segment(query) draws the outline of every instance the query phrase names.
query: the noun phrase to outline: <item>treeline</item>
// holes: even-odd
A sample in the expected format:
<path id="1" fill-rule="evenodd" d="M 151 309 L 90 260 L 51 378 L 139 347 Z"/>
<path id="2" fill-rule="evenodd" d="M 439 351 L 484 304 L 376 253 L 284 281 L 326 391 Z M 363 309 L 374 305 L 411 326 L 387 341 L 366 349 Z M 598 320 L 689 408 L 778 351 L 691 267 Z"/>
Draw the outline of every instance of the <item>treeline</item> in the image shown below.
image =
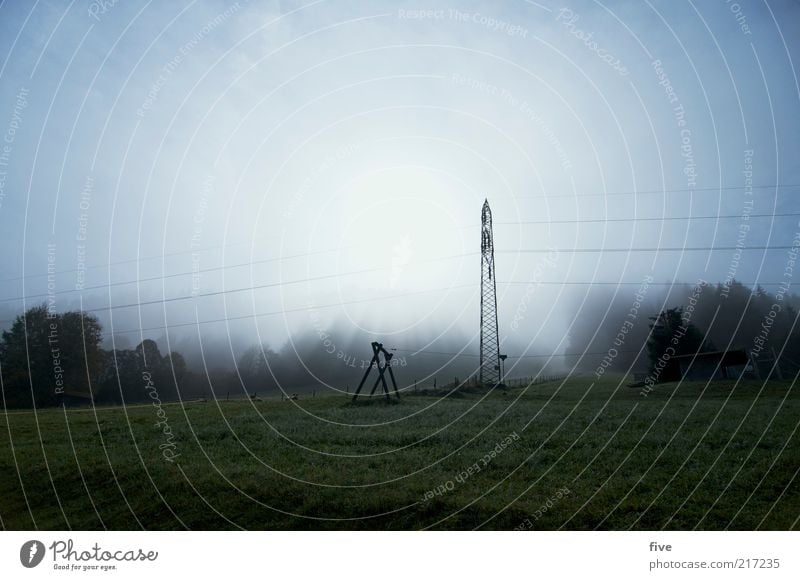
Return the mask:
<path id="1" fill-rule="evenodd" d="M 180 352 L 161 353 L 155 340 L 144 340 L 134 348 L 103 348 L 102 326 L 95 316 L 84 312 L 50 313 L 43 304 L 17 316 L 0 341 L 0 376 L 2 380 L 3 403 L 6 408 L 37 408 L 67 405 L 104 405 L 145 403 L 156 397 L 162 402 L 208 398 L 220 399 L 301 394 L 305 396 L 327 390 L 352 391 L 369 365 L 372 354 L 368 337 L 345 336 L 315 328 L 293 338 L 276 351 L 264 344 L 236 352 L 230 349 L 235 364 L 227 366 L 208 366 L 203 352 L 195 368 L 190 368 Z M 418 379 L 420 388 L 453 381 L 455 377 L 468 377 L 475 372 L 478 358 L 472 357 L 413 356 L 398 352 L 392 362 L 399 386 L 413 385 Z M 425 344 L 431 337 L 418 337 L 414 343 Z"/>
<path id="2" fill-rule="evenodd" d="M 2 402 L 5 408 L 35 408 L 70 405 L 143 403 L 156 397 L 163 402 L 205 397 L 218 399 L 311 392 L 329 389 L 345 390 L 355 388 L 369 362 L 368 340 L 338 340 L 324 332 L 309 332 L 286 343 L 278 352 L 258 345 L 235 355 L 235 368 L 189 368 L 179 352 L 161 353 L 156 342 L 146 339 L 132 349 L 103 349 L 101 324 L 94 315 L 78 312 L 53 313 L 41 304 L 16 317 L 0 341 L 0 371 Z M 749 288 L 735 281 L 728 285 L 675 285 L 667 295 L 662 286 L 644 284 L 637 289 L 612 294 L 601 287 L 591 289 L 570 311 L 572 325 L 563 369 L 551 369 L 550 373 L 571 370 L 613 372 L 645 372 L 652 369 L 679 327 L 686 326 L 674 355 L 713 350 L 744 350 L 769 369 L 778 354 L 778 370 L 785 376 L 793 376 L 800 368 L 800 328 L 793 328 L 800 299 L 797 295 Z M 450 382 L 456 377 L 469 377 L 477 371 L 477 359 L 466 356 L 414 356 L 397 351 L 393 363 L 400 387 L 419 382 L 420 389 Z M 469 337 L 451 337 L 450 343 L 468 341 Z M 429 337 L 420 337 L 413 343 L 426 344 Z"/>
<path id="3" fill-rule="evenodd" d="M 751 290 L 735 280 L 729 284 L 675 285 L 668 294 L 660 287 L 645 284 L 632 292 L 621 291 L 615 296 L 603 288 L 591 289 L 579 307 L 569 338 L 568 352 L 582 371 L 595 370 L 605 359 L 611 372 L 648 371 L 665 344 L 663 327 L 673 320 L 673 327 L 686 320 L 694 329 L 690 336 L 682 338 L 679 354 L 716 350 L 744 350 L 767 368 L 774 361 L 773 350 L 778 356 L 778 366 L 785 376 L 800 371 L 800 326 L 793 328 L 800 303 L 800 296 L 779 291 L 773 294 L 760 287 Z M 609 359 L 608 352 L 612 347 L 615 355 Z"/>
<path id="4" fill-rule="evenodd" d="M 149 402 L 156 398 L 161 402 L 207 398 L 223 399 L 300 393 L 309 394 L 327 389 L 346 390 L 356 385 L 367 366 L 371 355 L 367 341 L 333 343 L 332 339 L 315 332 L 296 337 L 277 352 L 266 346 L 254 346 L 237 355 L 234 368 L 208 368 L 202 363 L 197 370 L 188 368 L 183 355 L 178 352 L 161 353 L 156 341 L 145 339 L 133 349 L 102 348 L 102 327 L 96 316 L 83 312 L 49 313 L 45 304 L 31 308 L 15 318 L 10 328 L 2 332 L 0 343 L 0 377 L 2 381 L 2 402 L 5 408 L 38 408 L 59 406 L 133 404 Z M 393 363 L 400 373 L 408 364 L 404 356 L 397 356 Z M 450 377 L 459 369 L 450 369 L 441 375 L 441 382 Z M 403 385 L 412 380 L 409 373 L 404 373 Z M 436 371 L 436 365 L 431 363 L 431 370 Z M 416 364 L 419 373 L 425 370 Z"/>
<path id="5" fill-rule="evenodd" d="M 38 408 L 65 405 L 138 403 L 153 400 L 169 401 L 205 395 L 209 392 L 203 385 L 205 378 L 188 371 L 183 356 L 175 351 L 163 356 L 154 340 L 145 340 L 133 349 L 101 349 L 102 328 L 97 318 L 90 314 L 78 312 L 54 313 L 43 305 L 34 307 L 16 317 L 10 328 L 2 333 L 0 344 L 0 376 L 2 380 L 3 405 L 7 408 Z"/>

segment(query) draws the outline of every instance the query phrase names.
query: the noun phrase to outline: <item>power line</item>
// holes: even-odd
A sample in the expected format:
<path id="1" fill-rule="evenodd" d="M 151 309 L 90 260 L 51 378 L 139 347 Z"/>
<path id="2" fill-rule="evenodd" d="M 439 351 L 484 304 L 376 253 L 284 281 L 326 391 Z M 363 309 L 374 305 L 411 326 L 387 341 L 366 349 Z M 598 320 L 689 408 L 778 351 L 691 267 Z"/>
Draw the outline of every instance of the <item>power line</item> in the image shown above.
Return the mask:
<path id="1" fill-rule="evenodd" d="M 81 289 L 60 290 L 52 294 L 59 295 L 88 291 L 176 278 L 232 269 L 328 253 L 335 251 L 330 249 L 313 252 L 280 257 L 267 258 L 197 270 L 181 272 L 126 281 L 121 281 L 85 287 Z M 496 222 L 503 225 L 542 225 L 621 222 L 686 220 L 703 219 L 723 219 L 742 218 L 742 215 L 726 215 L 722 216 L 690 216 L 668 217 L 617 218 L 601 219 L 567 220 L 502 222 Z M 50 293 L 40 293 L 31 295 L 0 299 L 0 303 L 48 297 Z M 796 213 L 770 214 L 750 214 L 748 218 L 800 217 L 800 212 Z M 1 279 L 0 282 L 46 276 L 48 274 L 34 274 L 23 277 Z M 55 275 L 80 271 L 78 269 L 55 271 Z M 114 263 L 108 265 L 114 265 L 138 261 L 134 259 Z M 163 256 L 184 254 L 188 252 L 177 252 Z M 102 268 L 107 266 L 97 265 L 90 268 Z M 464 228 L 478 227 L 474 223 Z M 141 260 L 157 259 L 159 257 L 149 257 Z M 217 248 L 206 248 L 209 250 Z"/>
<path id="2" fill-rule="evenodd" d="M 121 281 L 105 284 L 90 286 L 80 289 L 74 289 L 55 291 L 51 294 L 55 295 L 69 294 L 94 290 L 100 290 L 112 287 L 143 283 L 187 276 L 203 274 L 216 271 L 252 266 L 257 264 L 261 264 L 304 257 L 319 254 L 328 253 L 335 250 L 325 250 L 323 251 L 294 255 L 281 258 L 269 258 L 228 265 L 202 269 L 198 270 L 181 272 L 126 281 Z M 0 303 L 9 302 L 39 298 L 45 298 L 52 295 L 48 293 L 42 293 L 33 295 L 19 296 L 11 298 L 0 299 Z M 387 267 L 374 269 L 375 270 L 386 269 Z M 349 275 L 346 272 L 342 276 Z"/>
<path id="3" fill-rule="evenodd" d="M 508 355 L 508 358 L 513 359 L 536 358 L 565 357 L 595 356 L 597 355 L 608 356 L 608 351 L 601 352 L 565 353 L 540 354 L 518 355 Z M 426 354 L 457 357 L 479 357 L 479 354 L 467 353 L 463 352 L 459 353 L 425 350 L 421 350 L 394 348 L 392 351 L 412 353 L 412 356 L 419 354 Z M 630 351 L 616 351 L 621 354 L 639 354 L 641 351 L 628 350 Z"/>
<path id="4" fill-rule="evenodd" d="M 139 333 L 183 327 L 225 322 L 280 315 L 290 313 L 330 308 L 355 304 L 386 300 L 416 295 L 460 289 L 474 288 L 474 284 L 464 284 L 435 289 L 410 292 L 372 298 L 347 301 L 343 301 L 321 305 L 315 305 L 262 313 L 244 315 L 184 323 L 179 323 L 167 325 L 137 329 L 128 329 L 120 331 L 113 331 L 111 334 Z"/>
<path id="5" fill-rule="evenodd" d="M 680 221 L 703 220 L 732 219 L 772 218 L 795 217 L 800 216 L 800 212 L 792 213 L 770 214 L 760 214 L 718 215 L 688 216 L 643 217 L 629 218 L 608 218 L 559 220 L 515 221 L 495 222 L 500 225 L 535 225 L 572 224 L 595 223 L 643 222 L 656 221 Z M 472 224 L 464 227 L 477 227 L 477 224 Z"/>
<path id="6" fill-rule="evenodd" d="M 199 324 L 209 324 L 273 316 L 319 309 L 325 309 L 349 305 L 396 299 L 403 297 L 461 289 L 474 288 L 474 284 L 462 284 L 441 288 L 416 291 L 384 296 L 337 302 L 321 305 L 315 305 L 262 313 L 220 318 L 209 320 L 158 326 L 139 329 L 128 329 L 120 331 L 115 331 L 111 334 L 141 333 L 159 330 L 167 330 L 173 328 L 195 326 Z M 548 355 L 531 355 L 509 356 L 509 358 L 537 358 L 553 356 L 569 357 L 574 356 L 584 356 L 607 355 L 607 351 L 602 352 L 567 353 Z M 399 349 L 391 349 L 401 352 L 424 352 L 433 354 L 453 356 L 480 356 L 466 353 L 451 353 L 435 351 Z M 635 354 L 640 351 L 619 351 L 620 354 Z M 501 284 L 528 284 L 521 282 L 497 282 Z M 589 282 L 578 282 L 574 284 L 592 285 L 597 283 Z M 624 282 L 620 284 L 638 285 L 642 282 Z M 663 283 L 653 282 L 649 285 L 671 285 L 671 283 Z M 599 284 L 617 284 L 613 282 L 602 282 Z M 689 284 L 684 282 L 679 282 L 674 285 Z M 783 283 L 760 283 L 763 285 Z M 554 284 L 561 284 L 558 282 L 550 282 Z"/>
<path id="7" fill-rule="evenodd" d="M 773 189 L 798 188 L 800 184 L 764 184 L 766 185 L 742 186 L 706 187 L 702 188 L 691 188 L 627 191 L 608 192 L 559 194 L 518 195 L 513 197 L 520 199 L 547 199 L 561 197 L 569 198 L 592 197 L 598 196 L 602 197 L 607 196 L 644 195 L 654 195 L 666 193 L 690 193 L 743 190 L 750 189 L 756 190 L 767 189 Z"/>
<path id="8" fill-rule="evenodd" d="M 386 268 L 377 268 L 350 272 L 342 274 L 336 274 L 257 286 L 229 290 L 193 296 L 184 296 L 143 302 L 87 309 L 83 312 L 99 312 L 123 308 L 150 305 L 179 300 L 224 294 L 230 292 L 238 292 L 299 283 L 376 271 Z M 642 281 L 537 281 L 533 282 L 525 281 L 498 281 L 497 284 L 504 285 L 520 285 L 587 286 L 640 286 Z M 786 282 L 769 282 L 765 281 L 747 282 L 738 282 L 746 287 L 767 286 L 780 286 Z M 675 286 L 690 285 L 690 282 L 676 281 L 672 282 L 649 282 L 648 286 Z M 13 322 L 9 319 L 3 319 L 0 323 Z M 453 288 L 460 288 L 460 285 Z"/>
<path id="9" fill-rule="evenodd" d="M 88 312 L 97 312 L 128 308 L 186 300 L 250 291 L 329 279 L 382 271 L 391 268 L 391 266 L 383 266 L 375 268 L 370 268 L 342 273 L 338 273 L 285 281 L 269 283 L 239 288 L 165 298 L 156 299 L 147 301 L 85 309 Z M 442 261 L 472 255 L 476 253 L 466 253 L 427 259 L 420 262 L 424 263 Z M 39 294 L 0 301 L 19 300 L 40 297 L 47 297 L 49 294 Z M 63 291 L 64 293 L 75 292 L 74 290 Z M 95 288 L 104 288 L 109 285 L 103 285 Z M 1 324 L 10 320 L 0 320 Z M 187 273 L 174 275 L 186 275 Z M 124 282 L 128 284 L 133 282 Z"/>
<path id="10" fill-rule="evenodd" d="M 301 279 L 227 290 L 189 296 L 181 296 L 126 304 L 84 309 L 84 312 L 100 312 L 125 308 L 130 308 L 188 299 L 199 298 L 269 288 L 352 275 L 375 272 L 386 268 L 375 268 Z M 565 285 L 584 286 L 640 286 L 642 281 L 496 281 L 502 285 L 546 285 L 561 286 Z M 765 286 L 780 286 L 786 282 L 769 282 L 765 281 L 745 282 L 738 282 L 746 287 Z M 665 282 L 654 282 L 648 282 L 648 286 L 676 286 L 689 285 L 692 283 L 683 281 Z M 0 323 L 13 322 L 9 319 L 0 320 Z M 464 286 L 455 286 L 452 288 L 459 288 Z M 359 301 L 364 302 L 370 299 Z"/>
<path id="11" fill-rule="evenodd" d="M 626 286 L 639 286 L 644 283 L 641 281 L 621 281 L 617 282 L 613 281 L 533 281 L 529 282 L 523 281 L 498 281 L 497 284 L 514 285 L 584 285 L 590 286 L 594 285 L 605 286 L 615 286 L 619 285 Z M 763 281 L 749 282 L 735 281 L 746 287 L 765 286 L 781 286 L 787 282 L 769 282 Z M 647 286 L 691 286 L 693 282 L 677 281 L 671 282 L 649 282 Z"/>
<path id="12" fill-rule="evenodd" d="M 113 262 L 106 264 L 99 264 L 88 266 L 81 268 L 75 268 L 64 270 L 59 270 L 52 273 L 31 274 L 9 278 L 0 279 L 0 283 L 16 281 L 28 279 L 45 277 L 51 275 L 57 275 L 73 273 L 86 270 L 109 268 L 114 266 L 160 259 L 180 255 L 191 254 L 210 251 L 247 243 L 250 242 L 238 242 L 235 243 L 201 249 L 168 253 L 158 256 L 153 256 L 141 258 L 134 258 Z M 338 249 L 327 249 L 313 252 L 285 256 L 266 259 L 256 262 L 249 262 L 239 265 L 248 265 L 254 263 L 261 263 L 293 259 L 310 256 L 334 252 Z M 238 265 L 229 267 L 240 267 Z"/>
<path id="13" fill-rule="evenodd" d="M 751 250 L 776 250 L 795 249 L 800 250 L 800 247 L 789 245 L 782 245 L 778 246 L 746 246 L 742 247 L 730 246 L 678 247 L 625 248 L 574 248 L 558 249 L 558 253 L 608 253 L 661 252 L 716 251 Z M 550 253 L 554 250 L 544 248 L 541 249 L 495 250 L 499 253 Z"/>
<path id="14" fill-rule="evenodd" d="M 710 191 L 743 190 L 750 186 L 726 186 L 724 187 L 716 187 L 650 190 L 634 191 L 603 192 L 576 194 L 553 194 L 519 195 L 513 197 L 517 199 L 540 199 L 559 197 L 566 197 L 570 198 L 615 195 L 630 195 Z M 253 243 L 249 240 L 213 246 L 195 250 L 188 250 L 166 253 L 160 255 L 126 259 L 108 263 L 91 265 L 84 268 L 76 268 L 58 271 L 54 274 L 64 274 L 77 272 L 81 270 L 101 269 L 119 265 L 156 260 L 182 255 L 206 252 Z M 749 187 L 754 190 L 765 189 L 799 188 L 800 184 L 763 184 Z M 49 274 L 29 274 L 29 275 L 0 279 L 0 283 L 47 276 Z M 323 251 L 284 257 L 275 259 L 286 259 L 336 251 L 334 250 L 323 250 Z M 540 223 L 538 222 L 496 222 L 497 224 L 512 225 L 519 223 Z M 676 219 L 713 219 L 714 215 L 709 217 L 685 218 L 673 218 Z M 764 214 L 750 217 L 767 217 L 768 214 Z M 780 214 L 788 216 L 800 214 Z M 635 218 L 643 220 L 651 218 Z M 727 219 L 728 216 L 718 216 Z"/>
<path id="15" fill-rule="evenodd" d="M 201 294 L 187 295 L 156 299 L 147 301 L 87 309 L 90 312 L 99 312 L 173 302 L 228 294 L 321 280 L 378 271 L 386 268 L 382 267 L 366 269 L 347 273 L 340 273 L 294 280 L 277 282 L 232 289 L 209 292 Z M 643 248 L 570 248 L 557 250 L 566 253 L 609 253 L 664 252 L 711 251 L 758 250 L 778 250 L 799 249 L 795 245 L 783 245 L 781 246 L 748 246 L 744 247 L 726 246 Z M 517 254 L 532 253 L 549 253 L 553 249 L 519 249 L 515 250 L 496 250 L 496 253 L 513 253 Z M 467 252 L 467 253 L 431 259 L 426 261 L 437 261 L 477 255 L 479 252 Z M 550 284 L 574 284 L 589 285 L 593 284 L 604 285 L 613 284 L 609 282 L 546 282 Z M 40 294 L 23 297 L 26 299 L 44 296 Z M 0 323 L 12 322 L 9 320 L 0 320 Z M 22 300 L 22 296 L 10 300 Z M 777 285 L 780 283 L 771 283 L 769 285 Z M 625 282 L 626 286 L 633 283 Z M 765 281 L 761 285 L 767 285 Z"/>

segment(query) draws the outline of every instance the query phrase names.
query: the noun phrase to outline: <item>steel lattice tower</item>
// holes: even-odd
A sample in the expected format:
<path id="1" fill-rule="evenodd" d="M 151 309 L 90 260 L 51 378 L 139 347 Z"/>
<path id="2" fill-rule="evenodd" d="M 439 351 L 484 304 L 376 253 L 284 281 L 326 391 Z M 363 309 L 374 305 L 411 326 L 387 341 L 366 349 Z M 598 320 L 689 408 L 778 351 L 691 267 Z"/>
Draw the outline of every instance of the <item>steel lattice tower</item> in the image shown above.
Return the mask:
<path id="1" fill-rule="evenodd" d="M 486 199 L 482 209 L 481 250 L 481 317 L 480 340 L 480 364 L 479 379 L 482 384 L 495 385 L 500 382 L 500 361 L 495 272 L 492 220 L 491 210 Z"/>

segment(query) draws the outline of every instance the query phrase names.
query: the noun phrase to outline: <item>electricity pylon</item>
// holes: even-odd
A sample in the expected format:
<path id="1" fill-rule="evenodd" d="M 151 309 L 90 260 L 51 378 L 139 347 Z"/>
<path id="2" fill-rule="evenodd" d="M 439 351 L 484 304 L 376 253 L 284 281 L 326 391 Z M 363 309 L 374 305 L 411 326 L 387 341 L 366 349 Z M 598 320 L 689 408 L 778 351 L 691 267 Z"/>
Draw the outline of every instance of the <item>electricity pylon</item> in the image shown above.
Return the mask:
<path id="1" fill-rule="evenodd" d="M 486 199 L 482 209 L 481 250 L 481 317 L 480 340 L 480 361 L 479 378 L 481 383 L 485 385 L 497 385 L 500 381 L 500 361 L 495 272 L 492 220 L 491 210 Z"/>

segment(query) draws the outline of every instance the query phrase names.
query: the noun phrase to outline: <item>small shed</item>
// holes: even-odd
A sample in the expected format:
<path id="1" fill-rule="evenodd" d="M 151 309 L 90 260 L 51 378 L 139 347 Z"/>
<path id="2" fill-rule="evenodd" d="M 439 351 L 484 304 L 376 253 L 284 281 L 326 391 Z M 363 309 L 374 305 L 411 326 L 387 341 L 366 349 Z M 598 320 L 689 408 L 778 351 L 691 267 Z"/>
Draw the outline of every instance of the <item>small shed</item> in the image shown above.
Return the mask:
<path id="1" fill-rule="evenodd" d="M 750 370 L 748 354 L 743 350 L 729 350 L 725 351 L 704 352 L 695 354 L 678 355 L 673 358 L 679 366 L 682 379 L 696 381 L 733 379 L 738 377 L 744 372 Z"/>

